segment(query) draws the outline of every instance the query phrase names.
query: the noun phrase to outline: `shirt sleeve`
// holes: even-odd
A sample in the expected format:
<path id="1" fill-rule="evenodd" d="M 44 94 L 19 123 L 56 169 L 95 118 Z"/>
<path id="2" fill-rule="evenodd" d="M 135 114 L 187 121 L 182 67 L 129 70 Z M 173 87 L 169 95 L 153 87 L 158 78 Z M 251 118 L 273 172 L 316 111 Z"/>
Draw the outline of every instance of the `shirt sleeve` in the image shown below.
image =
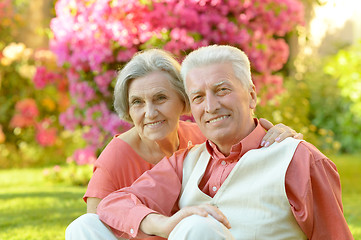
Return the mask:
<path id="1" fill-rule="evenodd" d="M 93 174 L 88 184 L 87 190 L 83 198 L 86 203 L 88 197 L 93 197 L 102 199 L 110 193 L 116 190 L 116 188 L 113 184 L 112 178 L 106 168 L 101 166 L 97 167 L 98 166 L 94 166 L 94 169 Z"/>
<path id="2" fill-rule="evenodd" d="M 106 147 L 102 152 L 99 157 L 96 161 L 94 165 L 93 174 L 88 184 L 87 190 L 83 198 L 86 203 L 88 197 L 94 197 L 102 199 L 107 195 L 117 189 L 114 183 L 115 182 L 108 170 L 108 165 L 116 162 L 119 157 L 114 150 L 115 146 L 114 138 Z"/>
<path id="3" fill-rule="evenodd" d="M 147 171 L 134 182 L 132 186 L 118 190 L 110 194 L 101 201 L 97 209 L 97 213 L 102 221 L 108 225 L 116 236 L 121 237 L 128 236 L 133 237 L 147 237 L 149 236 L 140 231 L 139 226 L 144 217 L 153 212 L 159 213 L 170 217 L 177 202 L 181 189 L 183 161 L 188 149 L 182 151 L 178 151 L 169 158 L 165 158 L 149 171 Z"/>
<path id="4" fill-rule="evenodd" d="M 89 182 L 87 190 L 83 198 L 84 198 L 85 202 L 88 197 L 94 197 L 102 199 L 112 192 L 122 188 L 131 186 L 135 180 L 139 177 L 146 171 L 152 168 L 154 165 L 144 160 L 133 150 L 129 144 L 118 138 L 113 138 L 113 139 L 102 152 L 96 161 L 94 167 L 93 175 Z"/>
<path id="5" fill-rule="evenodd" d="M 342 197 L 340 179 L 337 169 L 334 163 L 325 156 L 316 148 L 312 144 L 305 142 L 301 142 L 298 147 L 287 171 L 286 176 L 286 191 L 291 205 L 292 211 L 299 225 L 303 231 L 310 240 L 326 239 L 330 240 L 343 239 L 353 239 L 352 235 L 343 214 Z"/>

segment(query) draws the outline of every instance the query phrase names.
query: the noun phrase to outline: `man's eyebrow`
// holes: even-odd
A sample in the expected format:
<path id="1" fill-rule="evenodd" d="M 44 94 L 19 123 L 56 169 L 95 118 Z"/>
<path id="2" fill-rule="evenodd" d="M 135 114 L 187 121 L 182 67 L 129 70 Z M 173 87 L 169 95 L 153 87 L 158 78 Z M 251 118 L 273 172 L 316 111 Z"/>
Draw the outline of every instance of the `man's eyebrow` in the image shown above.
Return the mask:
<path id="1" fill-rule="evenodd" d="M 200 92 L 200 90 L 194 90 L 190 92 L 190 95 L 192 95 L 196 94 Z"/>
<path id="2" fill-rule="evenodd" d="M 226 83 L 228 81 L 223 81 L 213 84 L 213 87 L 218 87 Z M 200 93 L 198 92 L 202 92 L 199 90 L 194 90 L 190 92 L 190 95 Z"/>
<path id="3" fill-rule="evenodd" d="M 212 86 L 217 87 L 223 85 L 225 82 L 226 84 L 226 81 L 223 81 L 216 83 Z"/>

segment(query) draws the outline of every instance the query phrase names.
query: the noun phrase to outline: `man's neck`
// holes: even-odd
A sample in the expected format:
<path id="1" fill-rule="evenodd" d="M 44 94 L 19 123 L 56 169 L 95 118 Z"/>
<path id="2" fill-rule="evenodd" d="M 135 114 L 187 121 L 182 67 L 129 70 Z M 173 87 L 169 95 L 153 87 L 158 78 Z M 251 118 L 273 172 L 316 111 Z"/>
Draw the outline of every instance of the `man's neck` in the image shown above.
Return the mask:
<path id="1" fill-rule="evenodd" d="M 222 142 L 218 143 L 214 142 L 216 145 L 218 149 L 225 157 L 229 156 L 233 146 L 240 143 L 243 139 L 249 135 L 256 127 L 257 126 L 256 122 L 252 119 L 252 123 L 249 124 L 249 127 L 243 128 L 243 132 L 241 129 L 239 137 L 233 138 L 230 139 L 230 142 Z"/>

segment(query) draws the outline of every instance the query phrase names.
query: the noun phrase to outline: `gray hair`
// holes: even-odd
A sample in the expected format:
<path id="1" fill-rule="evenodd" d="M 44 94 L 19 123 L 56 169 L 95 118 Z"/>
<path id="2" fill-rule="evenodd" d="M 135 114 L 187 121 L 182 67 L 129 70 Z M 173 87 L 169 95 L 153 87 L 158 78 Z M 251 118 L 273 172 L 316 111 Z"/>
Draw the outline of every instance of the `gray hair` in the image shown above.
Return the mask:
<path id="1" fill-rule="evenodd" d="M 190 107 L 180 74 L 180 65 L 170 53 L 159 49 L 148 49 L 140 52 L 134 55 L 132 59 L 125 65 L 123 69 L 118 73 L 117 80 L 114 91 L 114 107 L 120 118 L 132 123 L 132 120 L 129 114 L 129 104 L 128 100 L 129 94 L 129 85 L 131 81 L 137 78 L 143 77 L 155 71 L 161 71 L 168 74 L 171 85 L 178 93 L 185 106 L 184 108 L 185 112 L 190 112 Z"/>
<path id="2" fill-rule="evenodd" d="M 213 45 L 209 46 L 202 47 L 192 52 L 186 57 L 182 63 L 181 72 L 181 78 L 182 76 L 184 86 L 186 86 L 186 78 L 188 73 L 194 68 L 212 64 L 223 63 L 227 62 L 231 63 L 235 74 L 236 78 L 240 80 L 246 89 L 251 89 L 254 85 L 251 76 L 250 63 L 248 58 L 246 54 L 241 50 L 235 47 L 227 45 Z"/>

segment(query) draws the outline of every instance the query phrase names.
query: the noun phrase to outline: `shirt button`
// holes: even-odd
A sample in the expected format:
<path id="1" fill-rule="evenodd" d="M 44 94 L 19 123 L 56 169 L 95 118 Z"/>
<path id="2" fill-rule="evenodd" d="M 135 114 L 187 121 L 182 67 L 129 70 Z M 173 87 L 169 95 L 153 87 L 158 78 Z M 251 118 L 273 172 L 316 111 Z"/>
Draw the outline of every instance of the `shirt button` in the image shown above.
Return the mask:
<path id="1" fill-rule="evenodd" d="M 227 162 L 223 161 L 222 160 L 221 165 L 225 166 L 223 165 L 226 165 L 226 163 Z"/>
<path id="2" fill-rule="evenodd" d="M 132 234 L 134 234 L 134 229 L 132 227 L 130 230 L 131 235 Z"/>
<path id="3" fill-rule="evenodd" d="M 215 186 L 213 186 L 212 189 L 213 191 L 217 191 L 217 187 Z"/>

